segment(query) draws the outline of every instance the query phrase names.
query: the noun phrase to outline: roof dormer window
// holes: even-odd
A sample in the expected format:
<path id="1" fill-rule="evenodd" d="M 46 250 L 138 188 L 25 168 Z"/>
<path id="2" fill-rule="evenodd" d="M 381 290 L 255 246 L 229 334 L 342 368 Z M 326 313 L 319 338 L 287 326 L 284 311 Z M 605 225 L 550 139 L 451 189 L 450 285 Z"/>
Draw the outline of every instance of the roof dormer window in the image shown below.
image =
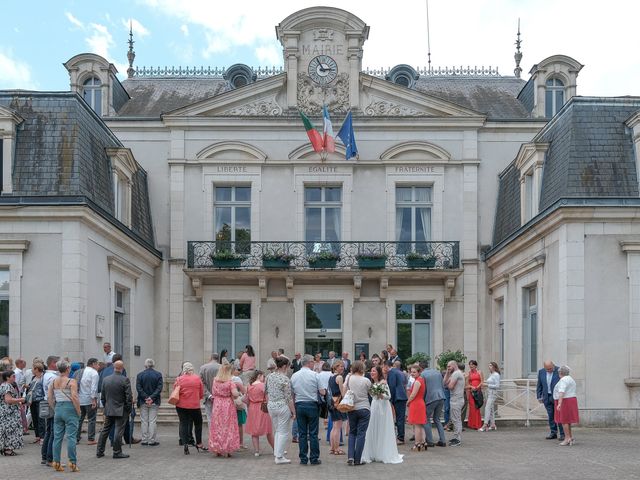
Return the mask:
<path id="1" fill-rule="evenodd" d="M 24 120 L 15 112 L 0 105 L 0 193 L 12 193 L 12 177 L 17 129 Z"/>
<path id="2" fill-rule="evenodd" d="M 131 227 L 131 202 L 133 177 L 137 170 L 138 166 L 129 148 L 107 148 L 107 154 L 111 159 L 113 175 L 113 202 L 114 206 L 113 213 L 116 219 L 128 227 Z"/>
<path id="3" fill-rule="evenodd" d="M 388 73 L 385 78 L 390 81 L 398 85 L 408 88 L 413 88 L 415 85 L 415 83 L 419 77 L 419 73 L 412 67 L 408 65 L 402 64 L 394 67 Z"/>
<path id="4" fill-rule="evenodd" d="M 89 77 L 83 84 L 83 98 L 87 103 L 98 115 L 102 116 L 102 84 L 100 80 L 96 77 Z"/>
<path id="5" fill-rule="evenodd" d="M 546 153 L 549 147 L 549 143 L 526 143 L 521 146 L 515 161 L 515 166 L 520 172 L 521 225 L 524 225 L 539 213 L 539 209 L 543 167 Z"/>
<path id="6" fill-rule="evenodd" d="M 551 78 L 546 81 L 545 102 L 545 116 L 550 118 L 557 114 L 564 104 L 564 93 L 565 87 L 563 82 L 558 78 Z"/>
<path id="7" fill-rule="evenodd" d="M 256 81 L 257 75 L 249 66 L 242 64 L 236 64 L 229 67 L 225 72 L 223 76 L 229 83 L 233 89 L 240 88 Z"/>

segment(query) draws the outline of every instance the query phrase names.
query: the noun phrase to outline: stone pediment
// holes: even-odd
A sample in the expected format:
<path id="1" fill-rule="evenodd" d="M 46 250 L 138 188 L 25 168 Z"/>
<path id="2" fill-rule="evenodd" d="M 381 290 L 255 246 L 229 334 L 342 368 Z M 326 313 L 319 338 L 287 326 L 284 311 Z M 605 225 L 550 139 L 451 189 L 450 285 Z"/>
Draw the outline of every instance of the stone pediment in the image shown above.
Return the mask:
<path id="1" fill-rule="evenodd" d="M 162 118 L 173 117 L 213 117 L 236 116 L 280 116 L 286 107 L 283 103 L 285 98 L 284 86 L 286 77 L 283 73 L 248 85 L 237 89 L 231 90 L 164 114 Z"/>
<path id="2" fill-rule="evenodd" d="M 365 74 L 360 74 L 360 103 L 362 111 L 366 116 L 379 117 L 484 117 L 484 114 L 418 91 L 406 88 L 376 77 Z"/>

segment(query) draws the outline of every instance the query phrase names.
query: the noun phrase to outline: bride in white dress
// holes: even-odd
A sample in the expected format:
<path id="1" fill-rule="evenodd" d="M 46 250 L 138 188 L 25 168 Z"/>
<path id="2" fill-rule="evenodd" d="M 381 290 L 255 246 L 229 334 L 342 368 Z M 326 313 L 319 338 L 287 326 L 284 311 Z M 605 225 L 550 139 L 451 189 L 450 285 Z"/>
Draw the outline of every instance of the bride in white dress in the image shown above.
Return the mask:
<path id="1" fill-rule="evenodd" d="M 383 377 L 382 369 L 377 365 L 370 370 L 371 379 L 374 384 L 378 383 L 383 385 L 385 389 L 385 394 L 373 398 L 370 410 L 370 418 L 365 440 L 365 444 L 362 456 L 361 463 L 379 462 L 393 464 L 403 462 L 403 456 L 398 454 L 396 442 L 395 428 L 391 406 L 389 401 L 390 397 L 389 389 Z"/>

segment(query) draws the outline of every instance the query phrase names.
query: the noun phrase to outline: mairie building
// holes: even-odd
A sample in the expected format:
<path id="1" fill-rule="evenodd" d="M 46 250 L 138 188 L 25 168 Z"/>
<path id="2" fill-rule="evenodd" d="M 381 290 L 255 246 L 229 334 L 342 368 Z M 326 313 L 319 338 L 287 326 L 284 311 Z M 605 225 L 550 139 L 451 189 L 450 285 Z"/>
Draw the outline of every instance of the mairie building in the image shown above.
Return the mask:
<path id="1" fill-rule="evenodd" d="M 254 68 L 241 64 L 218 68 L 138 68 L 131 40 L 127 78 L 121 81 L 113 64 L 96 54 L 80 53 L 63 64 L 70 76 L 69 92 L 0 91 L 0 354 L 26 358 L 57 353 L 79 360 L 101 355 L 102 343 L 109 340 L 133 373 L 151 356 L 170 381 L 187 360 L 200 365 L 225 348 L 231 358 L 251 343 L 263 367 L 272 350 L 309 353 L 349 352 L 353 360 L 362 350 L 369 356 L 392 343 L 403 359 L 421 351 L 435 358 L 441 351 L 461 349 L 469 359 L 500 362 L 505 379 L 533 379 L 546 358 L 573 368 L 583 424 L 639 426 L 640 420 L 640 97 L 580 98 L 577 86 L 581 63 L 558 53 L 536 62 L 523 79 L 519 46 L 513 77 L 489 68 L 418 69 L 402 64 L 383 70 L 365 70 L 369 25 L 353 14 L 336 8 L 314 7 L 292 13 L 274 28 L 283 50 L 283 68 Z M 349 160 L 339 139 L 334 152 L 315 152 L 302 125 L 300 110 L 321 130 L 323 106 L 327 107 L 336 133 L 350 111 L 358 154 Z"/>

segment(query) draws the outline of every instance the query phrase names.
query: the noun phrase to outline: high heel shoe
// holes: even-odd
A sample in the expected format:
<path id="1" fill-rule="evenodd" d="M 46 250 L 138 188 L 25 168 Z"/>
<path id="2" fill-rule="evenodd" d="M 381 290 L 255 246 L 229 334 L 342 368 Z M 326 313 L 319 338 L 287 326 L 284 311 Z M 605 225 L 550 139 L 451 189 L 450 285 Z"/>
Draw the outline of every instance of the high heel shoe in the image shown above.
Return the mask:
<path id="1" fill-rule="evenodd" d="M 488 428 L 489 431 L 494 430 L 492 431 L 497 431 L 497 426 L 495 425 L 492 426 Z"/>
<path id="2" fill-rule="evenodd" d="M 186 455 L 190 455 L 189 446 L 190 445 L 186 444 L 184 446 L 184 454 Z"/>
<path id="3" fill-rule="evenodd" d="M 71 463 L 70 461 L 69 465 L 70 471 L 73 472 L 80 472 L 79 468 L 78 468 L 76 463 Z"/>
<path id="4" fill-rule="evenodd" d="M 419 443 L 415 443 L 413 447 L 411 447 L 411 450 L 414 451 L 421 451 L 421 444 Z"/>
<path id="5" fill-rule="evenodd" d="M 574 440 L 571 438 L 570 439 L 566 439 L 562 442 L 558 444 L 561 446 L 571 446 L 574 444 Z"/>
<path id="6" fill-rule="evenodd" d="M 480 432 L 485 432 L 489 430 L 489 428 L 487 426 L 483 425 L 482 427 L 477 430 Z"/>
<path id="7" fill-rule="evenodd" d="M 60 462 L 52 462 L 52 465 L 51 465 L 54 470 L 60 472 L 64 472 L 65 470 L 63 466 L 62 466 Z"/>
<path id="8" fill-rule="evenodd" d="M 195 447 L 198 453 L 202 452 L 200 451 L 207 452 L 208 450 L 208 448 L 201 445 L 195 445 Z"/>

